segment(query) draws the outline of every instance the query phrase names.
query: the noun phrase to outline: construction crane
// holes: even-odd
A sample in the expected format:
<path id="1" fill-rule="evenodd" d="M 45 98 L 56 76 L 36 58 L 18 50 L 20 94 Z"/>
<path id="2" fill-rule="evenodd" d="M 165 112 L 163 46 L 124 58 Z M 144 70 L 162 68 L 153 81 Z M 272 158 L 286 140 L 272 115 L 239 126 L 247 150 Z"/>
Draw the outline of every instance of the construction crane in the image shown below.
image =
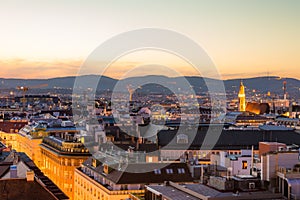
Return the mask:
<path id="1" fill-rule="evenodd" d="M 49 85 L 47 84 L 38 84 L 40 85 L 28 86 L 17 86 L 17 88 L 16 89 L 20 91 L 22 91 L 22 98 L 21 100 L 23 105 L 22 110 L 23 111 L 25 111 L 26 101 L 26 97 L 25 99 L 26 93 L 29 91 L 27 90 L 33 89 L 37 89 L 41 88 L 46 87 Z"/>

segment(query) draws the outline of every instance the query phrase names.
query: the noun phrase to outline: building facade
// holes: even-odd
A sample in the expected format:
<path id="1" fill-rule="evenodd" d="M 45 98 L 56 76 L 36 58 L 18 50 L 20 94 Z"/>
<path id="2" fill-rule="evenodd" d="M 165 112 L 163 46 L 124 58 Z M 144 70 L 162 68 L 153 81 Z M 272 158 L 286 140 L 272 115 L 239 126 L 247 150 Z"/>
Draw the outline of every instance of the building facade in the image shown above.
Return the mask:
<path id="1" fill-rule="evenodd" d="M 21 129 L 19 131 L 16 135 L 16 144 L 14 148 L 15 149 L 20 152 L 23 152 L 27 154 L 29 158 L 33 160 L 33 162 L 41 169 L 45 168 L 43 167 L 43 161 L 41 157 L 41 153 L 40 144 L 41 144 L 44 137 L 50 136 L 54 136 L 63 137 L 64 135 L 71 134 L 78 132 L 75 127 L 59 127 L 53 128 L 49 127 L 48 128 L 46 124 L 36 123 L 35 124 L 27 125 Z"/>
<path id="2" fill-rule="evenodd" d="M 75 169 L 81 165 L 90 155 L 90 154 L 87 148 L 85 148 L 83 144 L 72 139 L 67 139 L 50 136 L 51 137 L 45 137 L 40 145 L 41 149 L 41 158 L 43 167 L 42 170 L 45 174 L 47 176 L 71 199 L 74 199 L 73 195 L 74 193 L 74 173 Z"/>
<path id="3" fill-rule="evenodd" d="M 24 126 L 28 124 L 28 121 L 26 120 L 14 120 L 10 119 L 12 120 L 4 120 L 0 121 L 0 138 L 3 143 L 10 149 L 16 149 L 18 143 L 17 140 L 17 135 L 20 129 L 24 127 Z"/>
<path id="4" fill-rule="evenodd" d="M 161 184 L 165 181 L 170 180 L 180 183 L 187 183 L 192 182 L 192 178 L 186 163 L 172 163 L 167 165 L 160 163 L 127 163 L 126 167 L 118 166 L 118 164 L 114 167 L 107 164 L 100 159 L 96 159 L 95 157 L 91 157 L 83 163 L 80 167 L 75 170 L 74 193 L 74 200 L 87 200 L 91 199 L 108 200 L 124 200 L 129 198 L 133 194 L 136 196 L 144 196 L 144 191 L 145 185 L 152 184 L 152 183 Z"/>

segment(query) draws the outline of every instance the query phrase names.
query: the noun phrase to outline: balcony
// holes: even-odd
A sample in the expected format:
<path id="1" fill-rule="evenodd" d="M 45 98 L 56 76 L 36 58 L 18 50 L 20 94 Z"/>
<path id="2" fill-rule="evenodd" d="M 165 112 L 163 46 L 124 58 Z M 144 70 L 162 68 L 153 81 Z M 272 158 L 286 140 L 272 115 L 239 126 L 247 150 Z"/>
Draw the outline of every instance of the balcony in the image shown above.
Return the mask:
<path id="1" fill-rule="evenodd" d="M 277 171 L 277 176 L 279 176 L 281 178 L 300 178 L 300 166 L 296 165 L 294 166 L 296 167 L 292 168 L 279 167 Z"/>

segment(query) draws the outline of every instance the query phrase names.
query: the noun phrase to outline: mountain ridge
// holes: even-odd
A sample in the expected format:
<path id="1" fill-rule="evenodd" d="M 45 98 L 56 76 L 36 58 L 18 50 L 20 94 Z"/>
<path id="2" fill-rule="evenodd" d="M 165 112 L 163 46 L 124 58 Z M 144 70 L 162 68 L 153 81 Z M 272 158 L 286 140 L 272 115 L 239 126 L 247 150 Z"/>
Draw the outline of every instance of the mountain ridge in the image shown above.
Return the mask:
<path id="1" fill-rule="evenodd" d="M 119 80 L 111 77 L 95 75 L 91 74 L 91 75 L 57 77 L 46 79 L 30 79 L 8 78 L 0 78 L 0 89 L 12 89 L 18 86 L 32 86 L 44 84 L 48 84 L 48 86 L 43 89 L 64 88 L 72 89 L 76 80 L 80 80 L 81 82 L 85 83 L 85 87 L 97 84 L 99 90 L 113 90 L 116 84 L 123 86 L 123 90 L 127 88 L 125 87 L 133 82 L 137 84 L 144 85 L 144 83 L 153 84 L 160 84 L 166 87 L 170 86 L 171 87 L 178 88 L 187 83 L 191 85 L 196 92 L 203 92 L 207 91 L 207 87 L 204 81 L 210 81 L 215 82 L 223 81 L 226 91 L 233 91 L 237 92 L 239 87 L 240 81 L 242 80 L 247 90 L 256 90 L 261 92 L 265 92 L 269 91 L 278 94 L 282 94 L 283 81 L 287 81 L 287 93 L 300 96 L 300 80 L 293 78 L 287 78 L 289 77 L 282 78 L 278 76 L 262 76 L 256 77 L 221 80 L 197 76 L 189 76 L 169 77 L 162 75 L 153 75 L 130 77 Z M 98 82 L 100 77 L 101 77 L 100 83 Z"/>

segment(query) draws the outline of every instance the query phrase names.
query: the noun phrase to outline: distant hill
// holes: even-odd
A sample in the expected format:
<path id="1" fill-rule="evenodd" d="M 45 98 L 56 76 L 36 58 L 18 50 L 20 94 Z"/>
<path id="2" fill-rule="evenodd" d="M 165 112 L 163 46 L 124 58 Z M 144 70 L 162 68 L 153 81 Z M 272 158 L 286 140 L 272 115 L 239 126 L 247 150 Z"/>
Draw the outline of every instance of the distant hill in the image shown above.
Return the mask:
<path id="1" fill-rule="evenodd" d="M 76 78 L 81 81 L 84 82 L 86 87 L 94 83 L 97 83 L 100 76 L 94 75 L 85 75 L 83 76 L 76 77 L 74 76 L 64 77 L 45 79 L 10 79 L 0 78 L 0 89 L 8 89 L 15 88 L 18 86 L 28 86 L 28 87 L 40 85 L 44 84 L 48 84 L 48 86 L 42 88 L 46 89 L 61 88 L 67 89 L 65 88 L 73 88 L 74 84 Z M 118 80 L 103 76 L 101 78 L 101 82 L 99 85 L 99 89 L 102 90 L 112 89 L 115 84 Z"/>
<path id="2" fill-rule="evenodd" d="M 269 90 L 272 94 L 283 95 L 283 81 L 287 81 L 287 90 L 288 94 L 295 97 L 300 98 L 300 80 L 292 78 L 286 78 L 282 79 L 279 77 L 274 76 L 270 77 L 258 77 L 242 79 L 233 79 L 225 80 L 223 81 L 225 88 L 227 92 L 238 92 L 241 80 L 242 80 L 245 86 L 247 92 L 254 90 L 266 94 Z M 206 82 L 210 82 L 213 85 L 219 86 L 220 80 L 206 78 L 189 76 L 191 77 L 177 77 L 173 78 L 161 76 L 146 76 L 144 77 L 137 77 L 125 79 L 120 81 L 119 85 L 127 85 L 131 82 L 139 83 L 139 85 L 153 81 L 152 85 L 163 82 L 165 87 L 170 88 L 181 88 L 184 84 L 186 79 L 189 83 L 197 93 L 202 92 L 206 92 L 207 90 Z M 217 82 L 219 84 L 213 84 Z M 150 90 L 148 85 L 148 90 Z"/>
<path id="3" fill-rule="evenodd" d="M 183 90 L 188 89 L 183 86 L 191 86 L 197 92 L 206 92 L 207 90 L 205 80 L 214 83 L 220 82 L 221 80 L 210 79 L 206 78 L 189 76 L 190 77 L 171 77 L 152 75 L 151 76 L 137 77 L 133 77 L 119 80 L 103 76 L 98 84 L 98 90 L 113 90 L 116 85 L 117 90 L 123 91 L 127 89 L 127 85 L 139 86 L 147 85 L 143 91 L 145 92 L 157 89 L 161 85 L 165 86 L 160 88 L 164 91 L 166 90 L 162 88 L 167 88 L 171 90 Z M 270 77 L 258 77 L 242 79 L 247 91 L 251 91 L 254 89 L 263 93 L 270 91 L 271 93 L 282 94 L 283 81 L 287 81 L 287 92 L 291 95 L 300 97 L 300 80 L 292 78 L 287 78 L 281 79 L 275 76 Z M 74 75 L 69 77 L 65 77 L 46 79 L 10 79 L 0 78 L 0 89 L 8 89 L 15 88 L 18 86 L 34 86 L 42 84 L 49 84 L 45 89 L 62 88 L 73 88 L 76 77 Z M 84 85 L 80 85 L 84 88 L 88 88 L 89 86 L 98 82 L 100 76 L 96 75 L 83 75 L 76 78 Z M 241 79 L 230 79 L 228 80 L 224 80 L 224 86 L 228 92 L 238 91 Z"/>

